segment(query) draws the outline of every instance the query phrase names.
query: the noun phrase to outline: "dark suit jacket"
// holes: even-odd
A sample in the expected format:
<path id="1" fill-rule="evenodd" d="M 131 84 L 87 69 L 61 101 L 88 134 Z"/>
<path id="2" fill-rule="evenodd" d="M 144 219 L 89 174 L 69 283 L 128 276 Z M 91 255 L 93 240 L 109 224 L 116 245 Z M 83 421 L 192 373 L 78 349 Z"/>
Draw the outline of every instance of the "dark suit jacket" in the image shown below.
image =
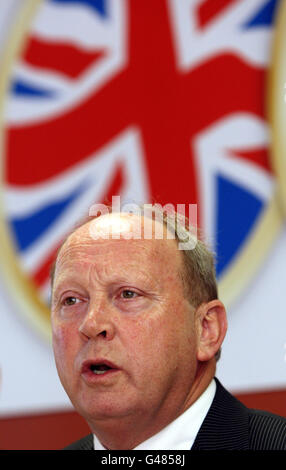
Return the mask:
<path id="1" fill-rule="evenodd" d="M 191 450 L 286 450 L 286 418 L 281 417 L 268 412 L 247 408 L 224 388 L 216 378 L 217 389 L 213 402 L 199 431 Z M 65 448 L 64 450 L 93 450 L 93 436 L 91 434 Z"/>

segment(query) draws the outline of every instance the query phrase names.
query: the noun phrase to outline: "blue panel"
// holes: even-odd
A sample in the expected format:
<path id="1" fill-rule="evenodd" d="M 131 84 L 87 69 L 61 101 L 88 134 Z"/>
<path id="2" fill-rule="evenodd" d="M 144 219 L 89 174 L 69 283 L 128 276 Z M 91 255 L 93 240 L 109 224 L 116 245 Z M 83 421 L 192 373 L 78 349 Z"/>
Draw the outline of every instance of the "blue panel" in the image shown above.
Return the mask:
<path id="1" fill-rule="evenodd" d="M 106 3 L 107 5 L 107 0 L 49 0 L 54 3 L 65 4 L 76 4 L 84 6 L 91 8 L 99 14 L 104 18 L 107 17 L 107 8 Z"/>
<path id="2" fill-rule="evenodd" d="M 242 25 L 242 27 L 246 29 L 250 28 L 261 27 L 261 26 L 265 27 L 269 27 L 272 25 L 274 18 L 275 10 L 278 5 L 280 1 L 281 0 L 267 0 L 267 1 L 263 6 L 258 9 L 248 22 Z"/>
<path id="3" fill-rule="evenodd" d="M 50 204 L 44 206 L 33 214 L 26 217 L 16 218 L 10 221 L 11 227 L 14 233 L 14 234 L 18 248 L 21 252 L 25 250 L 31 246 L 56 220 L 78 196 L 82 193 L 84 188 L 81 186 L 68 196 L 60 201 Z"/>
<path id="4" fill-rule="evenodd" d="M 263 202 L 251 193 L 225 179 L 221 176 L 217 177 L 217 189 L 218 211 L 216 219 L 217 248 L 218 256 L 216 269 L 218 277 L 221 275 L 235 255 L 237 255 L 250 232 L 256 220 L 264 206 Z"/>
<path id="5" fill-rule="evenodd" d="M 11 85 L 11 90 L 12 94 L 20 96 L 23 96 L 31 98 L 51 98 L 55 96 L 55 94 L 53 91 L 47 90 L 30 85 L 21 81 L 14 81 Z"/>

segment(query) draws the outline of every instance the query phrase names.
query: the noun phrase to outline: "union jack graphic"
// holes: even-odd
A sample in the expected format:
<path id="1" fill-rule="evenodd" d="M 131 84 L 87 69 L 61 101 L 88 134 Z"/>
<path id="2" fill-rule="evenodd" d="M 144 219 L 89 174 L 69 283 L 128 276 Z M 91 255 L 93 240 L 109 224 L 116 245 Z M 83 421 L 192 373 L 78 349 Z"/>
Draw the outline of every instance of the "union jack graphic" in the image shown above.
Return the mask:
<path id="1" fill-rule="evenodd" d="M 154 199 L 162 204 L 198 204 L 198 223 L 218 254 L 217 269 L 218 278 L 224 275 L 240 254 L 273 196 L 275 184 L 269 160 L 269 138 L 264 105 L 265 82 L 269 59 L 273 19 L 279 0 L 161 0 L 150 2 L 135 0 L 44 0 L 40 5 L 30 26 L 23 50 L 13 65 L 5 110 L 6 143 L 5 160 L 5 215 L 21 268 L 37 287 L 40 296 L 46 301 L 48 294 L 48 272 L 54 253 L 65 234 L 92 204 L 120 194 L 122 200 L 146 202 Z"/>

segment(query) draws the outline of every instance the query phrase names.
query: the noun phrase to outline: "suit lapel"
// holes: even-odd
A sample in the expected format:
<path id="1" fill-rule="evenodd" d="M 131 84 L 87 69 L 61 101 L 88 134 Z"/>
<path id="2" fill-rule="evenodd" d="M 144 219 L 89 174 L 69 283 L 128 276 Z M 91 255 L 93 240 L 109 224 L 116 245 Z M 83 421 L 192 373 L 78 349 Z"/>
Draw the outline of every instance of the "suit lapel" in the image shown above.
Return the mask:
<path id="1" fill-rule="evenodd" d="M 246 407 L 227 391 L 224 388 L 216 378 L 217 390 L 213 402 L 207 415 L 198 433 L 191 450 L 246 450 L 249 448 L 248 437 L 248 411 Z"/>
<path id="2" fill-rule="evenodd" d="M 92 450 L 94 449 L 93 438 L 93 434 L 89 434 L 83 438 L 71 444 L 63 449 L 64 450 Z"/>
<path id="3" fill-rule="evenodd" d="M 90 434 L 83 439 L 82 440 L 80 444 L 80 450 L 93 450 L 93 434 Z"/>

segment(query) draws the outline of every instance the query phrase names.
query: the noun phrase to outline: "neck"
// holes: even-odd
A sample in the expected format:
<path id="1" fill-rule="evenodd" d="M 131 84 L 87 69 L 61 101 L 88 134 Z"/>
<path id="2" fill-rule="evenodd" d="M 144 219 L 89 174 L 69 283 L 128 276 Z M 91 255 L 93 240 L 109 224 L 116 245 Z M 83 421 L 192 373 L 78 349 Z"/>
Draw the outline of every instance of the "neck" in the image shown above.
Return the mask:
<path id="1" fill-rule="evenodd" d="M 124 450 L 133 449 L 141 443 L 156 434 L 186 411 L 202 394 L 207 388 L 214 376 L 215 372 L 215 359 L 206 363 L 199 363 L 196 376 L 189 392 L 182 402 L 176 406 L 164 406 L 154 413 L 148 415 L 146 411 L 139 416 L 138 414 L 126 416 L 122 418 L 109 418 L 102 420 L 87 420 L 92 432 L 94 433 L 106 449 L 115 450 Z"/>

